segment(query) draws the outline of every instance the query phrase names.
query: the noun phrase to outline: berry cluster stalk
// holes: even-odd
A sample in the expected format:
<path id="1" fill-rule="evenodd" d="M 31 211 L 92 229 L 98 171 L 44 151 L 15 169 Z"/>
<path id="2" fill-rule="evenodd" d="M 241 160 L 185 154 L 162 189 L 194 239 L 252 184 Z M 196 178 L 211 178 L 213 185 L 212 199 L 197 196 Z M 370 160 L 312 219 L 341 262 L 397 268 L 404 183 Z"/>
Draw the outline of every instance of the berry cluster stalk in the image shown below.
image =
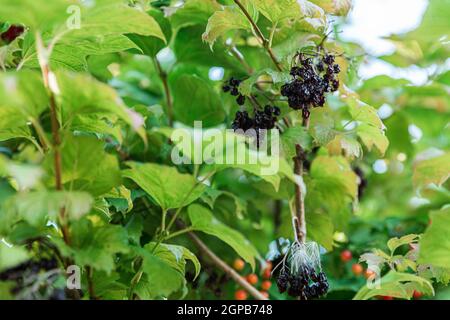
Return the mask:
<path id="1" fill-rule="evenodd" d="M 306 227 L 305 210 L 304 197 L 301 186 L 299 184 L 295 184 L 295 231 L 297 235 L 297 240 L 303 243 L 307 242 L 306 241 L 307 230 Z M 296 157 L 292 160 L 294 160 L 294 174 L 295 174 L 303 178 L 304 171 L 303 164 L 305 157 L 305 153 L 300 145 L 296 145 Z M 303 118 L 303 124 L 306 129 L 308 129 L 309 123 L 309 118 Z"/>
<path id="2" fill-rule="evenodd" d="M 154 61 L 154 63 L 156 68 L 158 72 L 158 74 L 163 84 L 167 107 L 167 112 L 169 124 L 171 127 L 173 124 L 173 103 L 171 94 L 168 82 L 167 73 L 163 70 L 161 65 L 157 58 L 155 56 Z"/>
<path id="3" fill-rule="evenodd" d="M 296 222 L 296 226 L 294 231 L 297 239 L 303 243 L 306 241 L 306 225 L 305 216 L 304 195 L 302 195 L 301 187 L 297 184 L 295 186 L 295 192 Z M 261 42 L 274 64 L 278 71 L 282 71 L 282 67 L 276 58 L 274 53 L 270 46 L 271 41 L 266 38 L 249 13 L 239 0 L 233 0 L 246 17 L 252 26 L 254 32 Z M 305 154 L 299 145 L 296 146 L 297 155 L 294 159 L 294 173 L 300 176 L 303 176 L 303 161 Z M 307 129 L 309 125 L 309 116 L 303 118 L 303 126 Z M 284 119 L 286 125 L 290 125 L 286 118 Z M 274 29 L 272 31 L 273 34 Z"/>

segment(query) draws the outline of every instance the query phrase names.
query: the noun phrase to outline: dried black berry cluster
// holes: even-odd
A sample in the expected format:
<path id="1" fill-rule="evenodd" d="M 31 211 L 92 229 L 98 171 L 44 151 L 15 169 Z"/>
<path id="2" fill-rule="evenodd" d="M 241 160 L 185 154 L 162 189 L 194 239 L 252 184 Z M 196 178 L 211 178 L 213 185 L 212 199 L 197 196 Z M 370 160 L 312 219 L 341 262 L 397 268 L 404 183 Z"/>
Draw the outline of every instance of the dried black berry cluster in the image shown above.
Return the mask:
<path id="1" fill-rule="evenodd" d="M 245 102 L 245 96 L 239 93 L 238 87 L 242 81 L 243 80 L 234 79 L 232 76 L 226 83 L 222 88 L 224 92 L 230 92 L 231 95 L 236 97 L 236 101 L 238 105 L 242 106 Z"/>
<path id="2" fill-rule="evenodd" d="M 293 78 L 292 81 L 282 86 L 281 91 L 282 96 L 287 97 L 289 106 L 295 110 L 302 110 L 304 118 L 309 118 L 311 107 L 322 107 L 325 103 L 325 94 L 331 92 L 337 91 L 339 87 L 339 81 L 337 76 L 340 71 L 339 65 L 335 63 L 335 57 L 332 55 L 318 56 L 313 58 L 300 54 L 299 57 L 299 65 L 292 67 L 290 73 Z"/>
<path id="3" fill-rule="evenodd" d="M 254 129 L 257 131 L 264 129 L 269 130 L 274 128 L 277 121 L 277 117 L 282 113 L 279 108 L 275 106 L 266 105 L 263 111 L 255 111 L 254 118 L 251 118 L 247 111 L 238 111 L 232 124 L 232 127 L 235 131 L 240 129 L 246 131 L 250 129 Z"/>
<path id="4" fill-rule="evenodd" d="M 326 294 L 329 287 L 328 281 L 326 275 L 321 271 L 318 275 L 313 268 L 303 267 L 298 273 L 292 274 L 287 270 L 282 270 L 279 274 L 276 282 L 279 292 L 283 293 L 287 291 L 290 296 L 294 297 L 298 297 L 302 300 L 316 299 Z"/>

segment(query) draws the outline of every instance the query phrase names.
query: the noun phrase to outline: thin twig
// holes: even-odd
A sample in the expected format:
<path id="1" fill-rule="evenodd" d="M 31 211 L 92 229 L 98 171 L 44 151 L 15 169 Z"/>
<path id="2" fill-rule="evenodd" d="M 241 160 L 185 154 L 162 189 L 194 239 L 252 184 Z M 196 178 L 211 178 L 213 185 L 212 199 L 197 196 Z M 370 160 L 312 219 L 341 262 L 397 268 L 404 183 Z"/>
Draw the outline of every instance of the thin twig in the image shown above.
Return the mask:
<path id="1" fill-rule="evenodd" d="M 230 52 L 242 65 L 246 70 L 248 74 L 253 74 L 254 72 L 254 70 L 252 68 L 245 60 L 242 56 L 240 52 L 233 46 L 230 47 Z"/>
<path id="2" fill-rule="evenodd" d="M 188 235 L 196 246 L 198 247 L 200 251 L 204 253 L 215 265 L 221 269 L 238 284 L 257 300 L 269 300 L 264 296 L 254 287 L 249 283 L 240 275 L 232 268 L 221 259 L 213 252 L 209 248 L 205 243 L 192 232 L 187 232 Z"/>
<path id="3" fill-rule="evenodd" d="M 88 290 L 89 294 L 89 298 L 92 300 L 98 300 L 98 298 L 95 293 L 95 291 L 93 279 L 93 270 L 90 266 L 86 268 L 87 274 Z"/>

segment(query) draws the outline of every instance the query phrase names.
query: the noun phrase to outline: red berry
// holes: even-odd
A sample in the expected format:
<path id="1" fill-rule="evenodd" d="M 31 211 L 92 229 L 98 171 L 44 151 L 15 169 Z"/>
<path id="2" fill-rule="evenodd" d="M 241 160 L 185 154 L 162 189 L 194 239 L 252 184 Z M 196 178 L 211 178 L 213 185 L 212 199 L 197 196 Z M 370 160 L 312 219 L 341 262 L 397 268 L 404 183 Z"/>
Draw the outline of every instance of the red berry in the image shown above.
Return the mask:
<path id="1" fill-rule="evenodd" d="M 350 261 L 352 258 L 353 257 L 351 251 L 349 250 L 346 250 L 342 251 L 340 255 L 341 261 L 346 262 Z"/>
<path id="2" fill-rule="evenodd" d="M 238 300 L 246 300 L 248 297 L 247 292 L 244 290 L 237 290 L 235 293 L 235 299 Z"/>
<path id="3" fill-rule="evenodd" d="M 421 292 L 414 290 L 413 294 L 413 298 L 416 299 L 420 299 L 423 295 Z"/>
<path id="4" fill-rule="evenodd" d="M 271 277 L 271 270 L 269 269 L 264 269 L 263 274 L 263 278 L 266 279 L 270 279 Z"/>
<path id="5" fill-rule="evenodd" d="M 246 279 L 248 280 L 246 281 L 253 285 L 256 285 L 258 282 L 258 278 L 256 274 L 249 274 Z"/>
<path id="6" fill-rule="evenodd" d="M 236 259 L 233 264 L 234 269 L 238 271 L 242 271 L 243 270 L 245 266 L 245 262 L 241 259 Z"/>
<path id="7" fill-rule="evenodd" d="M 356 276 L 360 276 L 363 273 L 364 269 L 361 265 L 356 263 L 352 265 L 352 271 Z"/>
<path id="8" fill-rule="evenodd" d="M 271 288 L 272 284 L 272 282 L 267 280 L 266 280 L 262 282 L 261 287 L 263 290 L 267 291 Z"/>

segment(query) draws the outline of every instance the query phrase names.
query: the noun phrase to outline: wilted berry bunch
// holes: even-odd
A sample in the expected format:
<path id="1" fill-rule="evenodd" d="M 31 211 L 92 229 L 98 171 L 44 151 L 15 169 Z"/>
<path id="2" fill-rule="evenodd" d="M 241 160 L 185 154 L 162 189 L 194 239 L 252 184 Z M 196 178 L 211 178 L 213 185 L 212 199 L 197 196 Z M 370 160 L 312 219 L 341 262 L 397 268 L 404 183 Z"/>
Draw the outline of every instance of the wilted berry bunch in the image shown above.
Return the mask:
<path id="1" fill-rule="evenodd" d="M 289 106 L 293 109 L 298 110 L 302 110 L 304 118 L 309 118 L 311 107 L 322 107 L 325 103 L 325 94 L 331 92 L 337 91 L 339 87 L 339 81 L 337 76 L 340 71 L 339 65 L 335 63 L 335 57 L 331 55 L 306 57 L 303 53 L 297 56 L 298 64 L 291 69 L 290 73 L 293 78 L 292 81 L 282 86 L 281 91 L 282 96 L 287 97 Z"/>
<path id="2" fill-rule="evenodd" d="M 279 108 L 275 106 L 266 105 L 263 111 L 256 110 L 254 114 L 254 118 L 251 118 L 247 111 L 238 111 L 232 124 L 232 127 L 235 131 L 240 129 L 246 131 L 250 129 L 254 129 L 257 131 L 264 129 L 269 130 L 274 128 L 277 121 L 277 117 L 282 113 Z"/>
<path id="3" fill-rule="evenodd" d="M 299 274 L 292 274 L 286 269 L 282 270 L 279 275 L 276 282 L 280 293 L 288 292 L 289 295 L 293 297 L 299 297 L 303 300 L 314 299 L 321 297 L 327 293 L 329 286 L 326 276 L 323 272 L 316 273 L 314 269 L 305 265 Z"/>
<path id="4" fill-rule="evenodd" d="M 32 300 L 36 299 L 65 300 L 66 296 L 63 289 L 53 288 L 52 284 L 56 279 L 59 274 L 58 265 L 57 261 L 54 259 L 42 259 L 38 261 L 34 261 L 30 260 L 19 265 L 13 268 L 8 269 L 0 273 L 0 281 L 7 281 L 15 284 L 11 289 L 11 293 L 16 295 L 20 299 Z"/>
<path id="5" fill-rule="evenodd" d="M 239 93 L 238 87 L 242 81 L 243 80 L 234 79 L 232 76 L 225 84 L 222 88 L 224 92 L 230 92 L 231 95 L 236 97 L 236 101 L 238 105 L 244 105 L 245 101 L 245 96 Z"/>
<path id="6" fill-rule="evenodd" d="M 291 246 L 289 251 L 273 271 L 280 267 L 279 271 L 273 274 L 273 276 L 277 275 L 276 283 L 280 293 L 286 292 L 293 297 L 298 297 L 302 300 L 315 299 L 320 297 L 326 294 L 329 288 L 327 277 L 321 270 L 319 253 L 317 244 L 313 242 L 303 244 L 296 242 Z"/>

